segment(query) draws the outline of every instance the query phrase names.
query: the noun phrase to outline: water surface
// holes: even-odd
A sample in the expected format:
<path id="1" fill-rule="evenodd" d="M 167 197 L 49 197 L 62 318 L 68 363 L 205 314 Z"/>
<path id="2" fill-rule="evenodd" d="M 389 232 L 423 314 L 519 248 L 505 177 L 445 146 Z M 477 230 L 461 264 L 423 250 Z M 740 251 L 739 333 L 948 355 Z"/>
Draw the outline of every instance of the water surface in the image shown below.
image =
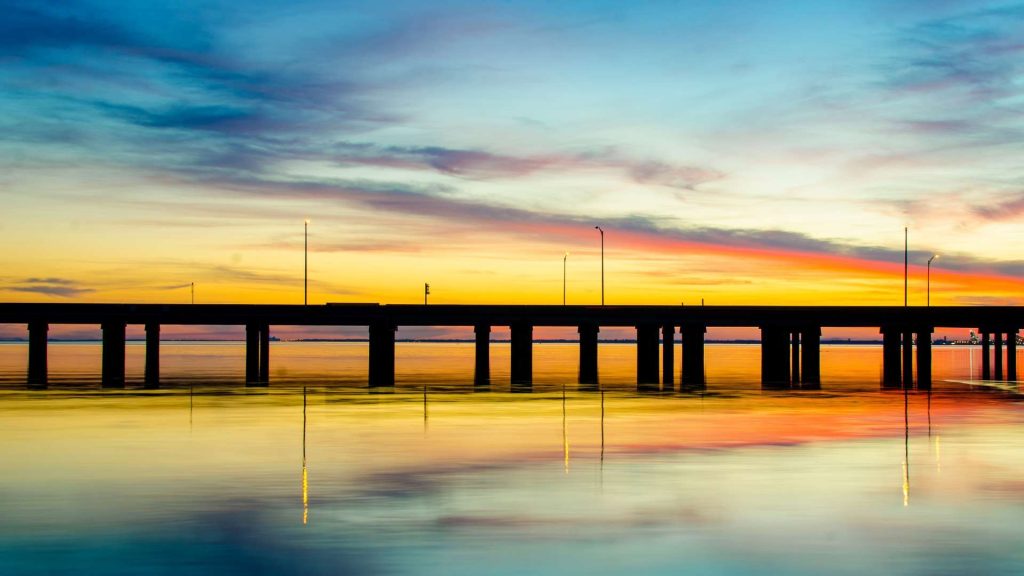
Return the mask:
<path id="1" fill-rule="evenodd" d="M 143 345 L 128 345 L 128 389 L 100 390 L 98 343 L 53 343 L 50 347 L 51 389 L 24 390 L 25 345 L 0 344 L 0 574 L 173 574 L 186 573 L 463 574 L 659 573 L 744 574 L 896 574 L 1015 573 L 1024 568 L 1024 539 L 1018 527 L 1024 508 L 1024 419 L 1016 383 L 981 382 L 978 349 L 936 346 L 933 391 L 880 389 L 880 346 L 824 346 L 821 390 L 763 391 L 758 383 L 759 347 L 708 345 L 706 390 L 637 393 L 634 346 L 601 345 L 601 392 L 579 389 L 574 344 L 537 344 L 533 393 L 514 393 L 508 384 L 508 344 L 492 345 L 493 386 L 473 388 L 473 344 L 398 344 L 395 389 L 370 393 L 366 387 L 365 343 L 272 343 L 270 388 L 244 388 L 244 345 L 233 343 L 164 343 L 161 390 L 141 390 Z"/>

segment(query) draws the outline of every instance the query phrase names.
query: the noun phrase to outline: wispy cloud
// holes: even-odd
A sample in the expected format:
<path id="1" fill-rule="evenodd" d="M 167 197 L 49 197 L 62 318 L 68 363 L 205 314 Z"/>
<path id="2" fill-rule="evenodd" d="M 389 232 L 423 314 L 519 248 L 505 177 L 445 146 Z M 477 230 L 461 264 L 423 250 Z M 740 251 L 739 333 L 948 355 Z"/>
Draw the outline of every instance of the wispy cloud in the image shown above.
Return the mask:
<path id="1" fill-rule="evenodd" d="M 23 280 L 24 283 L 35 284 L 46 284 L 62 286 L 73 286 L 77 285 L 77 282 L 67 279 L 55 277 L 47 277 L 43 278 L 39 277 L 31 277 Z"/>
<path id="2" fill-rule="evenodd" d="M 631 159 L 614 149 L 608 148 L 578 152 L 553 152 L 545 154 L 525 155 L 503 154 L 482 150 L 449 148 L 438 146 L 381 146 L 368 143 L 342 142 L 332 146 L 329 158 L 340 164 L 400 168 L 429 168 L 448 175 L 472 178 L 512 178 L 528 176 L 545 171 L 569 172 L 602 169 L 619 170 L 636 183 L 661 185 L 675 188 L 692 189 L 702 184 L 722 179 L 725 175 L 721 171 L 703 167 L 673 164 L 663 161 Z"/>
<path id="3" fill-rule="evenodd" d="M 952 298 L 958 305 L 971 306 L 1016 306 L 1020 305 L 1024 302 L 1024 298 L 1003 296 L 969 295 L 957 295 Z"/>
<path id="4" fill-rule="evenodd" d="M 996 8 L 978 8 L 947 17 L 923 22 L 906 31 L 906 41 L 911 52 L 901 75 L 896 78 L 897 85 L 908 91 L 946 92 L 951 95 L 957 90 L 970 101 L 985 104 L 1016 94 L 1015 78 L 1022 65 L 1019 56 L 1024 50 L 1020 34 L 1024 24 L 1024 5 L 1010 5 Z"/>
<path id="5" fill-rule="evenodd" d="M 460 226 L 495 233 L 504 233 L 562 243 L 592 233 L 594 218 L 565 213 L 540 212 L 452 197 L 444 187 L 361 181 L 328 180 L 308 181 L 268 181 L 257 178 L 219 178 L 207 180 L 208 184 L 248 198 L 342 202 L 374 211 L 428 218 L 445 223 L 458 222 Z M 601 223 L 608 230 L 626 234 L 616 242 L 619 249 L 672 251 L 695 245 L 716 249 L 756 251 L 764 255 L 773 253 L 838 258 L 867 263 L 899 264 L 903 262 L 904 250 L 889 247 L 855 244 L 791 231 L 774 229 L 752 229 L 681 225 L 674 220 L 641 214 L 601 218 Z M 1024 277 L 1024 261 L 993 260 L 948 251 L 943 260 L 943 269 Z M 908 253 L 913 261 L 926 261 L 935 251 L 918 249 Z"/>
<path id="6" fill-rule="evenodd" d="M 66 298 L 73 298 L 94 292 L 94 289 L 83 286 L 76 281 L 68 279 L 55 277 L 39 278 L 34 277 L 10 281 L 4 285 L 0 285 L 0 290 L 5 290 L 24 293 L 29 293 Z"/>
<path id="7" fill-rule="evenodd" d="M 973 214 L 984 219 L 996 221 L 1003 220 L 1012 219 L 1024 214 L 1024 191 L 1012 195 L 1004 200 L 994 201 L 988 202 L 984 204 L 976 205 L 971 208 Z"/>

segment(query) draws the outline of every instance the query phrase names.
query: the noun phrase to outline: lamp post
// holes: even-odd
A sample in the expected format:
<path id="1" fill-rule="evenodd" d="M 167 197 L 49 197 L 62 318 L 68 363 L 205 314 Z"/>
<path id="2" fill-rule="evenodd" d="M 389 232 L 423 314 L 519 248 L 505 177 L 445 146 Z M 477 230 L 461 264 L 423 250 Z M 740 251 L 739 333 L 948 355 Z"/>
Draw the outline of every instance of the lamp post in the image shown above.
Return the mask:
<path id="1" fill-rule="evenodd" d="M 940 256 L 935 253 L 927 262 L 927 306 L 931 307 L 930 306 L 930 268 L 933 260 L 934 260 Z"/>
<path id="2" fill-rule="evenodd" d="M 428 296 L 430 293 L 430 288 L 429 283 L 425 283 L 424 286 L 424 305 L 427 305 L 428 301 Z"/>
<path id="3" fill-rule="evenodd" d="M 563 258 L 563 306 L 566 305 L 567 283 L 567 277 L 566 273 L 567 269 L 567 258 L 570 252 L 565 252 Z"/>
<path id="4" fill-rule="evenodd" d="M 909 264 L 908 255 L 908 229 L 909 228 L 905 227 L 905 256 L 904 299 L 904 306 L 906 307 L 908 304 L 908 268 Z"/>
<path id="5" fill-rule="evenodd" d="M 194 306 L 195 301 L 194 300 L 194 282 L 190 282 L 191 301 L 191 305 L 192 303 Z"/>
<path id="6" fill-rule="evenodd" d="M 601 242 L 601 305 L 603 306 L 605 303 L 605 285 L 604 262 L 604 233 L 603 229 L 599 225 L 594 227 L 600 232 Z"/>
<path id="7" fill-rule="evenodd" d="M 304 223 L 304 305 L 308 305 L 308 227 L 310 220 L 305 218 Z"/>

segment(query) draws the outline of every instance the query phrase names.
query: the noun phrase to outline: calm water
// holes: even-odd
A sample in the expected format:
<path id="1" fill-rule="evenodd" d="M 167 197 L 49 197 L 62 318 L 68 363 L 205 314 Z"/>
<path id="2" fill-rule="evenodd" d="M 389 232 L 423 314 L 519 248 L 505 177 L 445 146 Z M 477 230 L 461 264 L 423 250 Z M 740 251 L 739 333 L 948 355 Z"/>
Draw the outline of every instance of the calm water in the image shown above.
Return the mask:
<path id="1" fill-rule="evenodd" d="M 164 343 L 164 389 L 140 390 L 144 346 L 128 345 L 128 390 L 99 390 L 99 345 L 51 343 L 51 389 L 30 392 L 23 388 L 27 351 L 21 343 L 0 346 L 0 574 L 554 574 L 685 573 L 708 574 L 912 574 L 1019 573 L 1024 570 L 1024 416 L 1016 383 L 980 382 L 978 349 L 936 347 L 933 392 L 879 390 L 881 347 L 825 346 L 822 353 L 823 388 L 819 391 L 761 391 L 758 346 L 715 345 L 707 347 L 708 387 L 703 393 L 638 394 L 635 390 L 635 349 L 629 345 L 601 346 L 602 393 L 577 389 L 575 344 L 536 345 L 534 393 L 509 392 L 507 344 L 492 345 L 493 386 L 486 392 L 472 388 L 473 344 L 398 344 L 396 390 L 381 394 L 366 391 L 366 344 L 272 343 L 270 388 L 242 388 L 243 345 Z"/>

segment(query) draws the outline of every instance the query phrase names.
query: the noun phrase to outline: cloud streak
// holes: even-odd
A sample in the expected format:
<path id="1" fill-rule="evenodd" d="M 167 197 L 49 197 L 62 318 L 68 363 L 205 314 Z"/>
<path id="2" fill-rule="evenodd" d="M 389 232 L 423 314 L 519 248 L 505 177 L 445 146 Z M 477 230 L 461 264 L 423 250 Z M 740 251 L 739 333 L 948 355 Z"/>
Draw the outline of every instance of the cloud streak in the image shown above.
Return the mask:
<path id="1" fill-rule="evenodd" d="M 40 278 L 36 277 L 11 281 L 5 286 L 0 287 L 0 290 L 6 290 L 15 292 L 36 294 L 64 298 L 74 298 L 94 292 L 94 289 L 86 287 L 73 280 L 55 277 Z"/>
<path id="2" fill-rule="evenodd" d="M 267 181 L 253 178 L 239 179 L 206 180 L 209 185 L 250 198 L 273 199 L 301 199 L 325 202 L 344 202 L 373 211 L 429 218 L 446 223 L 457 221 L 460 226 L 491 232 L 501 232 L 562 243 L 592 233 L 594 218 L 567 214 L 554 214 L 451 197 L 443 187 L 360 181 Z M 623 233 L 618 242 L 619 249 L 654 250 L 669 253 L 695 245 L 738 253 L 754 251 L 762 255 L 819 257 L 888 265 L 901 264 L 904 258 L 903 250 L 878 246 L 852 244 L 791 231 L 768 229 L 744 229 L 679 225 L 671 220 L 639 214 L 599 219 L 607 230 Z M 994 274 L 1024 279 L 1024 261 L 998 261 L 950 252 L 943 257 L 943 268 L 960 272 Z M 925 261 L 935 252 L 930 250 L 912 250 L 909 255 L 912 261 Z"/>
<path id="3" fill-rule="evenodd" d="M 663 161 L 633 160 L 612 149 L 572 153 L 552 153 L 541 155 L 524 155 L 499 154 L 481 150 L 448 148 L 439 146 L 381 146 L 368 143 L 341 142 L 333 146 L 330 158 L 339 164 L 412 169 L 428 168 L 444 174 L 468 178 L 519 178 L 543 172 L 564 172 L 613 169 L 621 171 L 635 182 L 691 190 L 700 185 L 722 179 L 726 175 L 714 169 L 683 165 L 674 165 Z"/>

